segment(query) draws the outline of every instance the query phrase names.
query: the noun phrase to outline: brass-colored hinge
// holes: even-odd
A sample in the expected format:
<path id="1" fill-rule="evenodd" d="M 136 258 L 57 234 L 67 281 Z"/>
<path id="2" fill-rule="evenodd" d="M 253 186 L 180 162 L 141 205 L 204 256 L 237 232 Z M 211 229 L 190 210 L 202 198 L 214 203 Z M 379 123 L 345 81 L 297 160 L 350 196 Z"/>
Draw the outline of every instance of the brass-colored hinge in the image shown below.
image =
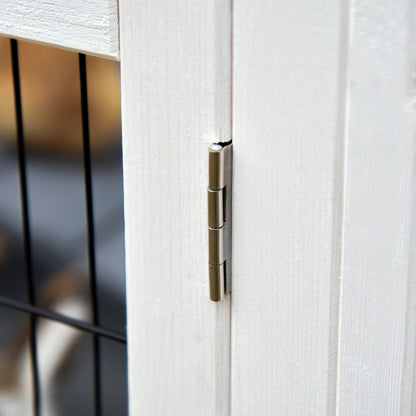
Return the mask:
<path id="1" fill-rule="evenodd" d="M 216 302 L 224 299 L 224 295 L 231 292 L 231 230 L 232 214 L 231 210 L 232 190 L 232 142 L 211 144 L 209 150 L 209 170 L 208 193 L 208 225 L 209 247 L 209 270 L 210 292 L 210 299 Z"/>

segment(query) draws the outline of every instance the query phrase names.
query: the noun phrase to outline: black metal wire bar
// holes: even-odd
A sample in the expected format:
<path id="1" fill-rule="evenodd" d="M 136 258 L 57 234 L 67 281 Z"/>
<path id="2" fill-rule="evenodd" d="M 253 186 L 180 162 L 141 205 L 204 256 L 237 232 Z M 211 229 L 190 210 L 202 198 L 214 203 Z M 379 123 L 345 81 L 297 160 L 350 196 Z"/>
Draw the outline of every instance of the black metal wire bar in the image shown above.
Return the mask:
<path id="1" fill-rule="evenodd" d="M 95 252 L 94 221 L 93 209 L 92 176 L 89 124 L 88 101 L 87 78 L 86 55 L 79 53 L 79 64 L 81 95 L 82 123 L 83 141 L 84 163 L 85 191 L 87 218 L 88 240 L 89 265 L 90 281 L 90 288 L 91 304 L 93 324 L 98 326 L 99 322 L 97 290 Z M 93 360 L 94 382 L 94 394 L 95 416 L 101 416 L 101 391 L 100 346 L 98 334 L 93 334 Z"/>
<path id="2" fill-rule="evenodd" d="M 15 109 L 17 133 L 17 143 L 20 185 L 23 234 L 25 257 L 26 279 L 28 299 L 30 304 L 34 305 L 36 300 L 35 297 L 35 290 L 33 277 L 32 258 L 29 209 L 26 162 L 24 139 L 23 120 L 22 101 L 21 96 L 20 75 L 18 51 L 18 45 L 15 39 L 10 40 L 11 52 L 15 105 Z M 33 390 L 33 410 L 34 416 L 39 416 L 40 412 L 40 381 L 37 357 L 36 330 L 36 315 L 30 315 L 29 336 L 29 346 L 31 361 L 31 366 Z"/>
<path id="3" fill-rule="evenodd" d="M 66 316 L 49 310 L 4 296 L 0 294 L 0 305 L 8 308 L 18 310 L 33 315 L 60 323 L 69 326 L 73 327 L 88 333 L 95 334 L 120 343 L 126 343 L 126 336 L 117 332 L 100 327 L 75 319 Z"/>

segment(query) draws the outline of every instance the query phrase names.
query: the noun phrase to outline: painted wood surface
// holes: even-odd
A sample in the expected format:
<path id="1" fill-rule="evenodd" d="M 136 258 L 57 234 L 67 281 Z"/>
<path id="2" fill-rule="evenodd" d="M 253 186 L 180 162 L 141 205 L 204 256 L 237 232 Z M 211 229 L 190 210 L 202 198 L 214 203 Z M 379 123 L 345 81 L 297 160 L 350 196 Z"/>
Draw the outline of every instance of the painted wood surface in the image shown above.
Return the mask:
<path id="1" fill-rule="evenodd" d="M 339 248 L 342 193 L 344 116 L 345 104 L 344 72 L 346 42 L 347 12 L 339 1 L 268 1 L 234 0 L 233 107 L 234 165 L 233 223 L 232 360 L 232 412 L 233 416 L 300 415 L 335 415 L 336 397 L 337 336 L 340 252 Z"/>
<path id="2" fill-rule="evenodd" d="M 120 0 L 127 292 L 128 318 L 130 411 L 132 415 L 338 415 L 408 416 L 415 414 L 416 280 L 415 126 L 416 9 L 411 0 L 291 1 L 267 1 L 234 0 L 233 49 L 231 45 L 231 1 L 184 0 L 176 2 Z M 118 59 L 117 1 L 113 0 L 66 2 L 62 0 L 30 2 L 0 0 L 0 34 Z M 234 133 L 233 274 L 233 302 L 210 303 L 208 293 L 206 199 L 208 142 L 230 139 L 232 105 Z M 231 60 L 233 60 L 233 100 L 231 104 Z"/>
<path id="3" fill-rule="evenodd" d="M 191 415 L 229 415 L 229 374 L 230 298 L 216 305 L 209 300 L 207 226 L 207 169 L 208 143 L 231 136 L 231 10 L 229 1 L 192 0 L 168 2 L 157 0 L 120 0 L 121 69 L 122 83 L 125 219 L 129 370 L 129 398 L 131 415 Z"/>
<path id="4" fill-rule="evenodd" d="M 415 68 L 414 40 L 415 22 L 412 0 L 385 0 L 381 3 L 375 0 L 353 0 L 351 10 L 349 62 L 348 66 L 345 193 L 342 274 L 342 286 L 338 389 L 338 415 L 375 415 L 412 416 L 414 364 L 416 304 L 413 299 L 416 294 L 414 288 L 416 279 L 415 270 L 415 166 L 414 161 L 416 149 L 414 120 Z"/>
<path id="5" fill-rule="evenodd" d="M 78 0 L 74 1 L 60 0 L 0 0 L 0 35 L 27 40 L 114 59 L 118 59 L 119 55 L 118 26 L 118 13 L 117 0 Z"/>

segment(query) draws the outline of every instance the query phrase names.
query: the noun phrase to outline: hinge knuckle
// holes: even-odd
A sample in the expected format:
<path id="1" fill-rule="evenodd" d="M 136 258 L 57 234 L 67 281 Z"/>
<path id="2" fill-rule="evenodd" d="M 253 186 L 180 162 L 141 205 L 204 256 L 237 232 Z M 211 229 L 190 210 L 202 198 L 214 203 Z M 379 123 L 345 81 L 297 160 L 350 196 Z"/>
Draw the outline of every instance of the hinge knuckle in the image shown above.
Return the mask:
<path id="1" fill-rule="evenodd" d="M 222 264 L 225 260 L 224 255 L 224 228 L 215 229 L 209 228 L 209 265 L 218 265 Z"/>
<path id="2" fill-rule="evenodd" d="M 231 198 L 232 194 L 231 190 L 232 180 L 232 144 L 230 142 L 222 144 L 212 144 L 209 148 L 209 160 L 208 197 L 208 235 L 209 249 L 208 260 L 209 264 L 210 296 L 211 300 L 216 301 L 223 300 L 225 293 L 231 293 Z"/>
<path id="3" fill-rule="evenodd" d="M 223 148 L 219 145 L 211 145 L 209 152 L 209 182 L 208 187 L 212 190 L 217 190 L 225 188 L 224 167 L 224 155 Z"/>
<path id="4" fill-rule="evenodd" d="M 225 215 L 224 209 L 225 205 L 224 195 L 224 191 L 223 189 L 216 191 L 217 190 L 208 189 L 208 226 L 211 228 L 219 228 L 224 225 Z"/>
<path id="5" fill-rule="evenodd" d="M 224 285 L 225 281 L 224 268 L 224 264 L 216 266 L 217 265 L 209 265 L 209 271 L 210 293 L 210 299 L 215 302 L 223 300 L 225 291 Z"/>

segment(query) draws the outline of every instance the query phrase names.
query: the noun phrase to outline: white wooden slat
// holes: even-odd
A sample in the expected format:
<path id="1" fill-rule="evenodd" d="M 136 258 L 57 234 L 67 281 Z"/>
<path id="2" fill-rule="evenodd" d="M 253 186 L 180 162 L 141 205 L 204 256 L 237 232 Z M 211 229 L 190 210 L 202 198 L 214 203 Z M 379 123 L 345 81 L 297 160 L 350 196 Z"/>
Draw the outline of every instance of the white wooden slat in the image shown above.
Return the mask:
<path id="1" fill-rule="evenodd" d="M 233 199 L 233 257 L 231 407 L 234 416 L 269 415 L 335 415 L 335 403 L 338 301 L 339 246 L 341 213 L 344 94 L 344 65 L 347 27 L 342 2 L 298 0 L 256 2 L 249 0 L 234 0 L 233 97 L 234 188 Z"/>
<path id="2" fill-rule="evenodd" d="M 414 110 L 410 104 L 415 91 L 412 70 L 412 34 L 416 29 L 415 21 L 412 17 L 412 0 L 353 0 L 351 7 L 351 31 L 348 76 L 348 105 L 343 252 L 341 318 L 338 393 L 338 415 L 410 416 L 412 403 L 412 378 L 414 371 L 414 330 L 416 310 L 413 303 L 415 275 L 410 248 L 409 241 L 415 241 L 412 235 L 412 216 L 416 214 L 413 204 L 415 166 L 414 162 L 416 147 L 415 143 Z"/>
<path id="3" fill-rule="evenodd" d="M 121 77 L 122 83 L 125 217 L 128 329 L 129 383 L 130 415 L 192 415 L 229 415 L 230 299 L 215 305 L 209 300 L 206 190 L 207 186 L 207 151 L 209 142 L 229 138 L 231 133 L 231 9 L 229 1 L 186 0 L 169 2 L 158 0 L 120 0 Z"/>
<path id="4" fill-rule="evenodd" d="M 118 11 L 117 0 L 12 0 L 0 0 L 0 35 L 36 42 L 114 59 L 118 59 L 119 55 L 118 26 Z"/>

